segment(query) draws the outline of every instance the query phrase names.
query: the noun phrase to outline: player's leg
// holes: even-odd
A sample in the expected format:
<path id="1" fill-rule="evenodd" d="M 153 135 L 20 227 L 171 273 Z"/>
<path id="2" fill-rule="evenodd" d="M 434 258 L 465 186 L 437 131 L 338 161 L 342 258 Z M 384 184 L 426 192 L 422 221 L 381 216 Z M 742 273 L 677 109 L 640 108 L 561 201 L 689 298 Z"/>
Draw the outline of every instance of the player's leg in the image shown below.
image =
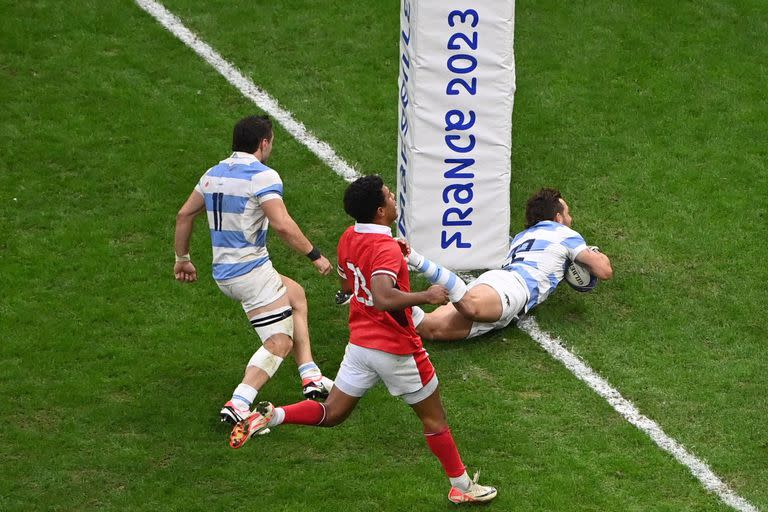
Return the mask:
<path id="1" fill-rule="evenodd" d="M 490 501 L 496 494 L 496 490 L 491 487 L 479 486 L 469 478 L 452 436 L 440 398 L 438 378 L 426 352 L 423 348 L 416 353 L 406 356 L 387 354 L 381 357 L 382 363 L 377 367 L 381 377 L 391 394 L 399 396 L 413 409 L 422 422 L 424 435 L 429 448 L 438 459 L 451 483 L 450 500 L 456 502 L 471 501 Z"/>
<path id="2" fill-rule="evenodd" d="M 467 287 L 463 280 L 454 273 L 411 249 L 407 257 L 409 264 L 422 274 L 433 284 L 443 285 L 448 290 L 451 303 L 455 305 L 455 309 L 467 318 L 475 322 L 495 322 L 500 318 L 502 310 L 501 300 L 498 294 L 492 287 L 484 286 Z M 454 336 L 456 332 L 451 332 L 449 336 Z M 458 339 L 455 337 L 438 339 Z M 444 310 L 445 315 L 451 315 Z"/>
<path id="3" fill-rule="evenodd" d="M 428 259 L 411 248 L 407 258 L 408 264 L 413 267 L 427 279 L 430 283 L 444 286 L 448 291 L 450 301 L 454 303 L 460 301 L 464 296 L 467 291 L 467 287 L 464 281 L 456 274 L 444 267 Z"/>
<path id="4" fill-rule="evenodd" d="M 477 322 L 494 322 L 499 320 L 502 314 L 502 300 L 497 291 L 491 286 L 484 284 L 477 284 L 469 289 L 460 302 L 454 303 L 458 312 L 467 318 Z"/>
<path id="5" fill-rule="evenodd" d="M 262 340 L 262 345 L 252 356 L 248 362 L 241 382 L 234 391 L 231 399 L 222 409 L 220 413 L 221 420 L 233 424 L 242 420 L 251 413 L 250 408 L 261 388 L 275 373 L 286 356 L 291 353 L 293 345 L 291 334 L 291 308 L 286 294 L 276 301 L 266 306 L 250 310 L 247 315 L 257 333 Z"/>
<path id="6" fill-rule="evenodd" d="M 283 360 L 293 350 L 293 325 L 292 310 L 287 294 L 266 306 L 253 309 L 247 312 L 247 316 L 254 329 L 262 341 L 262 346 L 250 360 L 245 372 L 244 382 L 249 384 L 259 389 L 272 377 Z M 267 355 L 257 356 L 261 350 L 266 350 L 273 358 Z"/>
<path id="7" fill-rule="evenodd" d="M 365 392 L 378 382 L 379 377 L 368 365 L 366 359 L 370 353 L 379 352 L 348 344 L 338 373 L 336 377 L 336 383 L 325 403 L 308 400 L 282 407 L 274 407 L 269 401 L 258 404 L 254 412 L 242 421 L 237 423 L 230 434 L 230 447 L 239 448 L 253 436 L 269 428 L 282 424 L 295 424 L 332 427 L 345 421 L 354 409 Z"/>
<path id="8" fill-rule="evenodd" d="M 312 425 L 331 427 L 344 422 L 355 407 L 362 396 L 379 381 L 379 377 L 369 366 L 366 359 L 370 353 L 379 352 L 348 344 L 332 389 L 326 401 L 322 404 L 308 400 L 288 406 L 276 409 L 276 413 L 268 426 L 275 426 L 282 423 Z"/>
<path id="9" fill-rule="evenodd" d="M 350 395 L 334 387 L 324 403 L 309 400 L 305 400 L 288 406 L 275 407 L 274 412 L 267 426 L 272 427 L 283 424 L 295 424 L 328 427 L 334 427 L 344 422 L 355 408 L 361 397 Z"/>
<path id="10" fill-rule="evenodd" d="M 440 462 L 451 484 L 448 499 L 455 503 L 478 502 L 487 502 L 491 500 L 497 495 L 497 491 L 494 487 L 477 484 L 478 476 L 477 472 L 471 480 L 462 461 L 445 416 L 445 412 L 440 399 L 439 391 L 437 387 L 432 394 L 417 403 L 410 405 L 421 421 L 424 428 L 424 436 L 430 449 Z"/>
<path id="11" fill-rule="evenodd" d="M 250 408 L 262 386 L 276 371 L 284 359 L 292 351 L 293 322 L 292 311 L 286 289 L 276 271 L 268 264 L 234 280 L 217 283 L 222 291 L 231 298 L 240 301 L 248 319 L 262 342 L 262 346 L 252 355 L 246 367 L 242 381 L 235 389 L 231 398 L 220 411 L 221 420 L 235 424 L 251 413 Z"/>
<path id="12" fill-rule="evenodd" d="M 308 325 L 308 304 L 303 287 L 295 281 L 281 274 L 281 279 L 287 290 L 287 294 L 293 311 L 293 353 L 302 381 L 302 388 L 304 396 L 311 399 L 326 399 L 333 385 L 333 381 L 324 376 L 317 364 L 313 361 Z"/>
<path id="13" fill-rule="evenodd" d="M 492 323 L 498 321 L 502 315 L 502 303 L 498 293 L 491 286 L 477 285 L 469 289 L 460 302 L 443 305 L 430 313 L 426 313 L 418 307 L 413 307 L 413 320 L 417 331 L 424 339 L 439 340 L 454 340 L 468 338 L 473 332 L 473 326 L 478 323 Z"/>
<path id="14" fill-rule="evenodd" d="M 235 425 L 232 430 L 229 442 L 230 446 L 236 449 L 240 448 L 252 437 L 279 425 L 288 424 L 327 427 L 332 427 L 340 424 L 346 420 L 356 406 L 360 398 L 349 395 L 334 387 L 324 404 L 310 399 L 289 405 L 275 407 L 271 402 L 260 402 L 249 416 Z"/>
<path id="15" fill-rule="evenodd" d="M 413 307 L 413 320 L 417 330 L 424 338 L 442 340 L 476 337 L 492 330 L 504 328 L 517 318 L 520 313 L 524 311 L 529 298 L 528 289 L 515 273 L 503 270 L 492 270 L 484 273 L 468 285 L 468 290 L 461 301 L 443 306 L 430 313 L 425 313 L 417 307 Z"/>
<path id="16" fill-rule="evenodd" d="M 432 312 L 426 313 L 418 307 L 413 307 L 413 320 L 417 331 L 422 338 L 433 340 L 454 340 L 467 338 L 473 325 L 473 321 L 459 313 L 453 304 L 450 303 L 439 307 Z"/>

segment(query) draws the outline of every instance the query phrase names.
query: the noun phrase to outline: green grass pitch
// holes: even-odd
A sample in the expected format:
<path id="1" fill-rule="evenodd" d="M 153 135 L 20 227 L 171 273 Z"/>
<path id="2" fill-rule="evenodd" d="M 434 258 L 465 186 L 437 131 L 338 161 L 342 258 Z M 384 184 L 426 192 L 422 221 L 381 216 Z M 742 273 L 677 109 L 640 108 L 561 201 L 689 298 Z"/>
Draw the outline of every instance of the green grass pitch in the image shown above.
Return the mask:
<path id="1" fill-rule="evenodd" d="M 283 426 L 239 451 L 230 450 L 217 416 L 258 342 L 237 305 L 223 297 L 210 278 L 210 242 L 200 221 L 191 248 L 202 279 L 190 287 L 172 280 L 174 215 L 203 170 L 227 154 L 233 121 L 257 110 L 209 66 L 129 0 L 1 1 L 0 16 L 0 511 L 310 510 L 391 511 L 449 510 L 448 485 L 410 410 L 377 387 L 345 424 L 333 430 Z M 767 97 L 768 8 L 761 0 L 595 2 L 517 2 L 515 51 L 518 77 L 513 129 L 512 226 L 522 227 L 522 203 L 530 192 L 543 185 L 559 187 L 571 204 L 576 228 L 613 258 L 615 279 L 584 295 L 563 287 L 534 313 L 541 327 L 556 336 L 758 509 L 768 510 L 768 358 L 766 354 Z M 525 511 L 723 511 L 732 510 L 520 331 L 510 328 L 475 341 L 427 345 L 441 379 L 445 405 L 464 461 L 500 490 L 490 509 Z M 362 173 L 378 173 L 395 182 L 399 2 L 168 0 L 165 5 Z M 328 254 L 348 222 L 339 202 L 345 183 L 278 126 L 272 164 L 284 177 L 287 205 L 306 232 Z M 310 327 L 317 362 L 334 375 L 346 340 L 346 312 L 333 304 L 336 278 L 321 276 L 272 236 L 269 247 L 277 268 L 305 285 L 310 303 Z M 296 367 L 289 359 L 260 395 L 279 404 L 301 399 Z"/>

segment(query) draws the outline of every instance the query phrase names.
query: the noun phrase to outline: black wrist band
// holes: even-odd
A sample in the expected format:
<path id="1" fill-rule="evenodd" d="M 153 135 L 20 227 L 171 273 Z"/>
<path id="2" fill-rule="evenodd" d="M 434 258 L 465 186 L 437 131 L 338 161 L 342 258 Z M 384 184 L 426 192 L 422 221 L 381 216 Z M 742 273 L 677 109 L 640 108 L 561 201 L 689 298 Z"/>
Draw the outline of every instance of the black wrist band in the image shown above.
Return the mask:
<path id="1" fill-rule="evenodd" d="M 313 246 L 311 251 L 305 255 L 311 260 L 309 261 L 314 261 L 320 258 L 321 254 L 320 250 Z"/>

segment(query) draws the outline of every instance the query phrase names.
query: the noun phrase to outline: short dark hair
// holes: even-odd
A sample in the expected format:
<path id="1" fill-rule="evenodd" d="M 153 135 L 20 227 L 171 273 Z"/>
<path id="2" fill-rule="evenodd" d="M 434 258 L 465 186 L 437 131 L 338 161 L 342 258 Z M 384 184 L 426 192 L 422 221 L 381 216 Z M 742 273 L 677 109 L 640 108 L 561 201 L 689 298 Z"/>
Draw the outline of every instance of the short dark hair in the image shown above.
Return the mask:
<path id="1" fill-rule="evenodd" d="M 372 222 L 376 215 L 378 208 L 385 205 L 386 199 L 382 190 L 384 185 L 382 178 L 377 175 L 370 175 L 359 178 L 350 184 L 345 191 L 343 200 L 345 212 L 352 217 L 358 222 L 363 223 L 368 223 Z"/>
<path id="2" fill-rule="evenodd" d="M 250 153 L 255 153 L 260 147 L 262 140 L 272 138 L 272 122 L 268 116 L 264 115 L 260 116 L 249 116 L 242 119 L 237 122 L 233 130 L 233 135 L 232 150 Z"/>
<path id="3" fill-rule="evenodd" d="M 564 209 L 561 201 L 562 197 L 559 190 L 551 188 L 542 188 L 531 196 L 528 200 L 526 206 L 526 228 L 532 227 L 539 222 L 547 220 L 554 220 L 557 213 L 563 213 Z"/>

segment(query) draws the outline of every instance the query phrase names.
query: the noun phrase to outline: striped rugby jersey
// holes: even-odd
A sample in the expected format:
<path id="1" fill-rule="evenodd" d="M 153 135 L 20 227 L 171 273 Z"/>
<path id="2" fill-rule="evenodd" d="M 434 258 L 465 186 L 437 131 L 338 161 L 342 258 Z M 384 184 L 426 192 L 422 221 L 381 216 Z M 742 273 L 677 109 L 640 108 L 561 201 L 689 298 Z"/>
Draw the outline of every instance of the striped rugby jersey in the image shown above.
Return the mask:
<path id="1" fill-rule="evenodd" d="M 283 197 L 283 187 L 281 179 L 277 172 L 261 163 L 251 153 L 234 152 L 231 156 L 208 170 L 201 178 L 194 190 L 204 196 L 213 250 L 213 278 L 219 281 L 244 275 L 270 261 L 266 245 L 268 221 L 261 207 L 265 201 Z"/>
<path id="2" fill-rule="evenodd" d="M 584 239 L 579 233 L 564 225 L 553 221 L 542 221 L 516 235 L 510 242 L 510 248 L 502 269 L 515 273 L 523 279 L 528 290 L 529 299 L 525 308 L 526 312 L 543 302 L 555 289 L 563 278 L 566 268 L 587 245 Z"/>

